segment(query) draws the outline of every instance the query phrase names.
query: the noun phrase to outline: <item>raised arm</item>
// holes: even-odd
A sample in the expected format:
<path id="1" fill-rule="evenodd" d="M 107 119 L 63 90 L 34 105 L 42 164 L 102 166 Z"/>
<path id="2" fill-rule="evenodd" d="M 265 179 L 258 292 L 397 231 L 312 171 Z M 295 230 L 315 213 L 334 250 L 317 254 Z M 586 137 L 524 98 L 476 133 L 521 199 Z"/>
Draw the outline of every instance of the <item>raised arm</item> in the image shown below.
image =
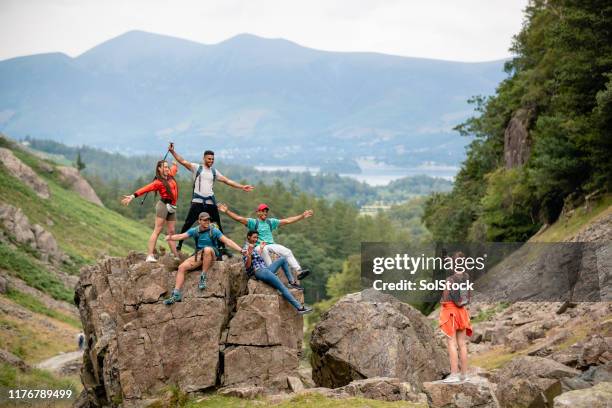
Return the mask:
<path id="1" fill-rule="evenodd" d="M 233 212 L 228 208 L 227 204 L 221 203 L 219 203 L 217 207 L 219 211 L 226 214 L 231 218 L 236 221 L 246 226 L 248 221 L 247 222 L 247 218 L 240 216 L 237 214 Z"/>
<path id="2" fill-rule="evenodd" d="M 170 145 L 168 149 L 175 159 L 178 162 L 190 171 L 194 171 L 191 163 L 187 161 L 175 151 L 173 142 L 172 144 L 171 142 Z"/>
<path id="3" fill-rule="evenodd" d="M 312 210 L 306 210 L 301 214 L 283 219 L 280 220 L 280 225 L 286 225 L 291 224 L 296 222 L 310 217 L 314 214 Z"/>
<path id="4" fill-rule="evenodd" d="M 226 184 L 232 187 L 243 190 L 243 191 L 248 192 L 252 191 L 255 187 L 251 185 L 243 185 L 232 180 L 220 174 L 217 176 L 217 180 Z"/>

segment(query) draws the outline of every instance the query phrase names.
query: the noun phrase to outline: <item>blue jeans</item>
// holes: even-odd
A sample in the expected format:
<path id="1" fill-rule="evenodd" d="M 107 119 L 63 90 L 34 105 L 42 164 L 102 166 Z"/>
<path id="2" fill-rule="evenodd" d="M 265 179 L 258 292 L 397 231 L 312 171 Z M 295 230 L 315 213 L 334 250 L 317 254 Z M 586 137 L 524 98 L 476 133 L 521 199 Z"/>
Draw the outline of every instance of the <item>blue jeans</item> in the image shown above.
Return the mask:
<path id="1" fill-rule="evenodd" d="M 271 286 L 281 292 L 282 296 L 297 309 L 300 309 L 302 306 L 294 297 L 287 288 L 275 274 L 281 266 L 289 282 L 293 282 L 294 279 L 290 272 L 287 260 L 283 257 L 278 259 L 268 266 L 269 267 L 257 269 L 254 274 L 255 278 Z"/>

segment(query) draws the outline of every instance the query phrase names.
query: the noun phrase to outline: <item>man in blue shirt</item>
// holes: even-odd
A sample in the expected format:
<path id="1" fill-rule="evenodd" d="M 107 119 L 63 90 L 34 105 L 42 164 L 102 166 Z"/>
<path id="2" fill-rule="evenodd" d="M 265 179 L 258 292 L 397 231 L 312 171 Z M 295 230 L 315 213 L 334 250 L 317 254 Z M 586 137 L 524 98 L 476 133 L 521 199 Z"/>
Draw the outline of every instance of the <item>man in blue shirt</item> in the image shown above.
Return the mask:
<path id="1" fill-rule="evenodd" d="M 242 251 L 245 269 L 249 277 L 259 280 L 271 286 L 281 292 L 282 296 L 297 310 L 298 314 L 303 314 L 310 313 L 313 309 L 305 305 L 301 305 L 276 275 L 277 269 L 282 268 L 288 280 L 290 287 L 299 290 L 304 290 L 295 281 L 289 269 L 287 259 L 282 257 L 273 262 L 271 265 L 267 266 L 264 260 L 259 253 L 255 246 L 260 236 L 257 231 L 252 230 L 247 233 L 247 241 Z"/>
<path id="2" fill-rule="evenodd" d="M 311 272 L 307 269 L 302 269 L 297 260 L 290 249 L 282 245 L 275 243 L 272 232 L 281 226 L 291 224 L 310 217 L 314 214 L 312 210 L 306 210 L 301 214 L 295 216 L 282 219 L 272 218 L 268 218 L 269 207 L 265 204 L 261 204 L 256 208 L 257 218 L 249 218 L 243 217 L 229 210 L 227 204 L 220 203 L 218 206 L 219 211 L 226 213 L 229 217 L 246 226 L 249 231 L 258 231 L 258 238 L 257 244 L 262 257 L 267 265 L 271 265 L 272 262 L 270 253 L 274 253 L 281 257 L 285 257 L 291 268 L 297 271 L 298 275 L 298 281 L 304 278 Z"/>
<path id="3" fill-rule="evenodd" d="M 194 238 L 196 245 L 196 252 L 186 260 L 180 264 L 177 273 L 175 287 L 170 297 L 163 302 L 168 306 L 176 302 L 180 302 L 182 298 L 181 290 L 184 283 L 185 273 L 195 269 L 202 265 L 202 271 L 198 286 L 200 290 L 206 289 L 206 274 L 219 254 L 219 242 L 223 243 L 233 249 L 240 252 L 243 249 L 233 241 L 225 236 L 218 228 L 210 226 L 210 215 L 206 212 L 200 212 L 198 219 L 198 226 L 190 229 L 186 233 L 169 235 L 165 239 L 171 241 L 183 240 L 190 237 Z"/>

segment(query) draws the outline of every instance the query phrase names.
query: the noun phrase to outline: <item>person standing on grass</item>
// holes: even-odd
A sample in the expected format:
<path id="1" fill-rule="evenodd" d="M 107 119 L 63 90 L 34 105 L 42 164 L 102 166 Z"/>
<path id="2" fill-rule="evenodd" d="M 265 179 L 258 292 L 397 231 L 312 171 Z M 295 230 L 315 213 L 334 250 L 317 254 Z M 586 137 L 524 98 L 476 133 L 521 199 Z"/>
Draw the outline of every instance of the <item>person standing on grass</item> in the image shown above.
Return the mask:
<path id="1" fill-rule="evenodd" d="M 249 231 L 247 234 L 247 241 L 242 251 L 244 264 L 248 277 L 262 281 L 280 292 L 285 299 L 295 308 L 298 314 L 304 314 L 312 312 L 312 308 L 305 305 L 300 304 L 277 276 L 276 273 L 279 268 L 282 268 L 288 280 L 290 287 L 298 290 L 303 291 L 303 288 L 297 284 L 289 269 L 287 259 L 283 257 L 278 259 L 268 266 L 255 248 L 259 238 L 257 231 Z"/>
<path id="2" fill-rule="evenodd" d="M 471 299 L 471 295 L 470 291 L 464 290 L 455 290 L 446 288 L 443 292 L 441 300 L 441 307 L 439 321 L 440 328 L 447 337 L 447 348 L 449 357 L 451 374 L 442 382 L 449 383 L 457 383 L 467 379 L 468 371 L 468 361 L 467 340 L 472 334 L 472 330 L 469 313 L 467 306 Z M 457 263 L 465 258 L 463 252 L 458 252 L 453 255 L 454 274 L 446 279 L 447 283 L 452 284 L 456 284 L 469 283 L 469 275 L 460 268 L 457 267 Z M 459 374 L 459 362 L 460 364 L 461 374 Z"/>
<path id="3" fill-rule="evenodd" d="M 181 234 L 187 231 L 194 223 L 201 212 L 207 212 L 220 231 L 222 232 L 220 217 L 215 196 L 213 190 L 214 181 L 219 181 L 235 188 L 248 192 L 252 191 L 254 187 L 250 185 L 243 185 L 232 180 L 224 176 L 213 166 L 215 158 L 213 150 L 206 150 L 203 155 L 202 163 L 193 163 L 187 161 L 175 151 L 173 144 L 171 144 L 169 150 L 176 160 L 192 173 L 193 184 L 191 204 L 190 208 L 180 232 Z M 179 240 L 177 247 L 178 252 L 182 249 L 183 240 Z M 221 252 L 225 252 L 225 248 L 222 242 L 219 248 Z"/>
<path id="4" fill-rule="evenodd" d="M 184 282 L 186 272 L 190 271 L 202 266 L 202 271 L 199 279 L 198 288 L 203 291 L 206 287 L 207 273 L 210 269 L 218 256 L 218 249 L 219 243 L 224 243 L 239 252 L 243 249 L 233 241 L 222 234 L 220 230 L 211 225 L 211 217 L 207 212 L 201 212 L 198 218 L 198 226 L 190 229 L 185 233 L 174 235 L 168 235 L 165 239 L 169 242 L 186 239 L 190 237 L 195 239 L 196 252 L 186 260 L 180 264 L 177 272 L 174 290 L 169 298 L 164 300 L 164 304 L 169 305 L 182 301 L 182 296 L 181 292 Z"/>
<path id="5" fill-rule="evenodd" d="M 178 168 L 175 162 L 171 168 L 165 160 L 159 160 L 156 165 L 156 175 L 153 182 L 142 187 L 131 195 L 124 196 L 121 202 L 125 206 L 129 205 L 133 199 L 146 193 L 154 191 L 160 195 L 160 201 L 158 201 L 155 208 L 156 214 L 154 229 L 148 241 L 146 262 L 157 262 L 154 253 L 156 242 L 165 224 L 166 226 L 167 234 L 174 234 L 176 221 L 176 207 L 178 195 L 178 186 L 174 177 L 178 173 Z M 178 259 L 179 255 L 176 246 L 175 242 L 168 242 L 170 249 L 174 256 Z"/>
<path id="6" fill-rule="evenodd" d="M 289 266 L 298 273 L 297 279 L 301 280 L 310 274 L 310 270 L 306 269 L 302 269 L 295 257 L 290 249 L 282 245 L 275 243 L 272 232 L 281 226 L 291 224 L 310 217 L 314 214 L 312 210 L 306 210 L 301 214 L 295 216 L 282 219 L 272 218 L 268 218 L 269 207 L 265 204 L 261 204 L 256 208 L 257 218 L 245 218 L 229 210 L 227 204 L 221 203 L 218 208 L 222 212 L 226 214 L 232 219 L 245 225 L 249 231 L 258 231 L 257 249 L 268 266 L 272 264 L 271 255 L 273 253 L 288 260 Z"/>

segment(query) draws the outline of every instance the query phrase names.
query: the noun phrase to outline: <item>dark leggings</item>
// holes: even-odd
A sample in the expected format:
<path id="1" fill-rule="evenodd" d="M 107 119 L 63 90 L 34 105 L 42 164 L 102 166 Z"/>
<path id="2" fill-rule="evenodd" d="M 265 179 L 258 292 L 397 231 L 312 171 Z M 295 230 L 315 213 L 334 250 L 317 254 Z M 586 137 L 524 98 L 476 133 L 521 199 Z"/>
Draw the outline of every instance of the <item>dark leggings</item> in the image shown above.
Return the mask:
<path id="1" fill-rule="evenodd" d="M 192 227 L 194 223 L 198 220 L 198 217 L 201 212 L 206 212 L 211 216 L 211 221 L 215 223 L 220 231 L 223 232 L 221 225 L 219 212 L 217 206 L 213 204 L 195 203 L 192 202 L 187 216 L 183 225 L 180 232 L 181 234 L 185 232 Z M 176 249 L 181 249 L 183 241 L 179 241 Z M 225 247 L 223 243 L 219 241 L 218 246 L 220 249 Z"/>
<path id="2" fill-rule="evenodd" d="M 302 305 L 298 302 L 288 289 L 275 274 L 278 269 L 282 267 L 287 278 L 293 280 L 286 258 L 282 257 L 277 260 L 267 267 L 258 269 L 254 273 L 256 279 L 261 281 L 271 286 L 281 292 L 282 296 L 297 309 L 301 309 Z"/>

